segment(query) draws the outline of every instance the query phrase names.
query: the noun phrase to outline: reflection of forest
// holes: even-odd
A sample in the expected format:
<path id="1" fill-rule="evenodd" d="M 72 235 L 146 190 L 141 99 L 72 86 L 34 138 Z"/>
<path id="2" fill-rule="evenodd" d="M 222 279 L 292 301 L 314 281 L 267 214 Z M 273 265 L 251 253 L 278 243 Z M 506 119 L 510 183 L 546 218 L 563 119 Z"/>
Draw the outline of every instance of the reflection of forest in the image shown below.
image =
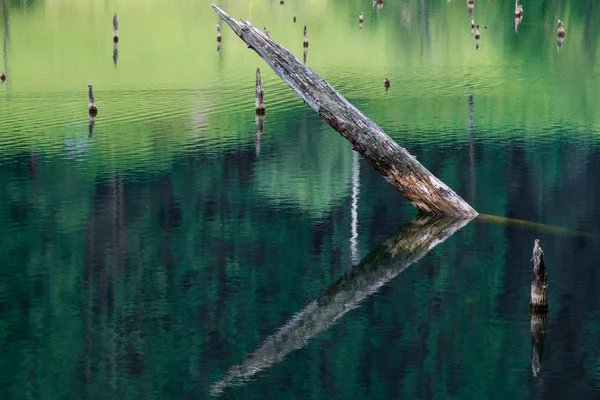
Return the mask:
<path id="1" fill-rule="evenodd" d="M 67 391 L 72 374 L 80 376 L 90 392 L 126 390 L 130 394 L 142 389 L 132 382 L 143 381 L 143 390 L 168 390 L 168 381 L 198 391 L 219 380 L 215 373 L 235 364 L 273 331 L 344 272 L 340 266 L 350 264 L 350 186 L 342 204 L 331 203 L 320 218 L 306 219 L 302 210 L 288 204 L 276 209 L 258 193 L 257 163 L 262 162 L 251 147 L 242 152 L 191 156 L 174 163 L 169 173 L 149 176 L 115 173 L 91 183 L 84 175 L 74 174 L 69 162 L 50 162 L 42 156 L 18 155 L 0 169 L 3 205 L 0 209 L 3 249 L 0 262 L 9 278 L 0 284 L 0 299 L 16 306 L 0 320 L 3 338 L 13 338 L 0 367 L 17 389 L 26 377 L 12 376 L 11 365 L 23 358 L 32 360 L 27 374 L 50 376 L 56 363 L 66 366 L 53 382 L 31 382 L 34 391 L 45 385 L 64 385 Z M 500 360 L 528 357 L 531 350 L 527 326 L 517 346 L 514 329 L 502 324 L 487 333 L 485 324 L 491 311 L 528 317 L 518 301 L 507 299 L 504 293 L 522 289 L 523 268 L 511 259 L 516 254 L 530 254 L 530 232 L 482 224 L 469 226 L 443 245 L 443 254 L 434 251 L 417 270 L 418 281 L 431 281 L 437 295 L 431 298 L 431 288 L 421 292 L 406 282 L 392 304 L 380 304 L 388 324 L 413 325 L 391 349 L 373 349 L 375 358 L 394 363 L 388 354 L 407 354 L 406 367 L 433 364 L 444 370 L 451 370 L 458 357 L 467 365 L 485 365 L 490 374 L 507 374 Z M 600 157 L 589 148 L 556 143 L 543 149 L 538 159 L 519 146 L 474 145 L 479 201 L 495 214 L 547 221 L 584 230 L 587 215 L 598 215 L 597 203 L 584 200 L 600 196 L 594 183 Z M 414 210 L 370 168 L 361 169 L 360 203 L 361 245 L 370 250 L 388 234 L 389 221 L 404 221 Z M 571 302 L 554 307 L 549 320 L 550 341 L 562 333 L 552 330 L 553 320 L 565 312 L 577 321 L 585 315 L 595 295 L 593 270 L 577 272 L 591 283 L 571 295 Z M 576 243 L 584 249 L 577 258 L 588 255 L 593 243 L 585 238 L 569 238 L 543 233 L 549 260 L 557 260 Z M 572 284 L 573 266 L 587 266 L 582 257 L 567 263 L 549 263 L 549 275 L 565 282 L 553 285 L 557 297 Z M 377 326 L 367 325 L 347 338 L 347 346 L 362 354 L 362 338 Z M 452 154 L 437 153 L 434 167 L 448 175 Z M 329 354 L 352 371 L 360 370 L 352 354 Z M 314 343 L 329 340 L 345 327 L 341 323 L 318 335 Z M 442 347 L 428 347 L 427 355 L 406 350 L 426 340 Z M 470 331 L 446 337 L 444 331 L 470 325 Z M 466 189 L 470 183 L 468 173 L 452 177 Z M 512 161 L 501 169 L 493 168 L 495 156 Z M 475 374 L 481 380 L 468 390 L 484 390 L 486 375 Z M 354 313 L 372 313 L 373 302 L 369 301 Z M 157 380 L 156 368 L 171 369 L 172 373 Z M 434 373 L 424 366 L 415 383 Z M 570 357 L 586 360 L 598 354 L 574 353 Z M 565 210 L 560 199 L 570 198 L 574 207 Z M 552 159 L 561 166 L 558 177 L 552 173 Z M 468 164 L 469 151 L 463 151 L 457 159 Z M 36 337 L 36 345 L 13 345 Z M 552 368 L 552 359 L 542 361 L 543 371 Z M 408 391 L 412 384 L 408 374 L 402 384 Z M 449 361 L 434 361 L 442 350 Z M 438 310 L 442 298 L 447 315 Z M 527 283 L 520 298 L 528 299 Z M 222 349 L 232 354 L 223 360 Z M 308 352 L 319 351 L 308 345 Z M 526 379 L 514 374 L 513 380 Z M 306 368 L 320 368 L 318 363 Z"/>

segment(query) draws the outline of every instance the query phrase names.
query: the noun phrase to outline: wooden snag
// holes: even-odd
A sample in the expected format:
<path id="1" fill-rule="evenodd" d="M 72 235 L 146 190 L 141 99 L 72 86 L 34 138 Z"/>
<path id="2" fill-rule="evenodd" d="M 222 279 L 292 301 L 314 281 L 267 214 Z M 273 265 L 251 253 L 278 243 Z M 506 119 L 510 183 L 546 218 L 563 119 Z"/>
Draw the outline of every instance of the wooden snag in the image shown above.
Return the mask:
<path id="1" fill-rule="evenodd" d="M 412 155 L 388 136 L 383 130 L 351 104 L 322 78 L 299 60 L 288 50 L 248 22 L 242 20 L 238 22 L 217 6 L 212 4 L 213 8 L 217 13 L 249 47 L 259 54 L 276 73 L 324 120 L 350 142 L 354 150 L 358 152 L 393 186 L 422 213 L 426 214 L 471 217 L 478 215 L 475 210 L 449 187 L 429 171 Z"/>
<path id="2" fill-rule="evenodd" d="M 548 311 L 547 294 L 547 275 L 546 271 L 544 253 L 539 244 L 539 239 L 535 239 L 532 258 L 533 266 L 530 301 L 530 309 L 533 311 Z"/>

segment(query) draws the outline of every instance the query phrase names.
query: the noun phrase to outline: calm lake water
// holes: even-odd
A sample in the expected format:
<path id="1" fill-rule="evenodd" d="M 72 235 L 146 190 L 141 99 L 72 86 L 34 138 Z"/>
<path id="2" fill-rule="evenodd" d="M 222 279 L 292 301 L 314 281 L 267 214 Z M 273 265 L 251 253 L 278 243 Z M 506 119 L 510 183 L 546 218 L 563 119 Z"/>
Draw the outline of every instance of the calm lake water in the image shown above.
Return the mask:
<path id="1" fill-rule="evenodd" d="M 382 7 L 360 0 L 217 1 L 231 16 L 269 27 L 272 36 L 302 59 L 302 28 L 307 24 L 310 44 L 305 62 L 481 213 L 514 220 L 486 217 L 469 221 L 423 218 L 325 123 L 226 26 L 220 50 L 216 42 L 217 17 L 207 0 L 154 1 L 1 0 L 2 67 L 8 79 L 0 88 L 0 393 L 2 399 L 530 399 L 598 398 L 600 389 L 600 246 L 600 63 L 600 5 L 596 0 L 524 2 L 524 18 L 515 33 L 514 1 L 475 1 L 473 15 L 482 32 L 477 50 L 465 0 L 386 0 Z M 550 310 L 542 334 L 532 336 L 528 308 L 533 240 L 539 238 L 547 258 Z M 254 115 L 254 72 L 261 67 L 267 112 L 263 122 Z M 87 112 L 87 84 L 93 82 L 99 116 L 90 122 Z M 119 48 L 112 45 L 112 13 L 119 13 Z M 565 22 L 566 38 L 560 50 L 557 45 L 556 20 Z M 392 83 L 387 94 L 382 84 L 386 75 Z M 358 13 L 365 12 L 364 28 L 359 28 Z"/>

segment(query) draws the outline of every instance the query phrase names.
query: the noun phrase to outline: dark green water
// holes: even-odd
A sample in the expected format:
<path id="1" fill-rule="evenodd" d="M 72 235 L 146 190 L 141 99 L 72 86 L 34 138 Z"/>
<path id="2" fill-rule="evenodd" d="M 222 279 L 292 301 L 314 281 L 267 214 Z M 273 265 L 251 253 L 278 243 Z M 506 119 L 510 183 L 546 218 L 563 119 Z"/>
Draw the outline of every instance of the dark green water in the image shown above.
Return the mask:
<path id="1" fill-rule="evenodd" d="M 547 225 L 531 225 L 415 218 L 417 212 L 286 86 L 261 60 L 225 27 L 219 52 L 215 40 L 217 18 L 207 1 L 2 1 L 3 69 L 9 78 L 0 88 L 0 393 L 2 399 L 347 399 L 461 399 L 598 398 L 600 387 L 600 296 L 597 291 L 600 227 L 600 134 L 599 5 L 593 0 L 524 2 L 524 18 L 515 34 L 513 1 L 475 1 L 474 20 L 482 26 L 480 46 L 476 50 L 465 1 L 386 1 L 380 10 L 368 1 L 223 1 L 216 3 L 235 17 L 268 26 L 272 37 L 302 57 L 302 26 L 307 24 L 311 43 L 305 62 L 480 212 Z M 528 307 L 533 239 L 540 238 L 548 263 L 550 306 L 544 335 L 533 345 Z M 254 70 L 262 69 L 267 111 L 262 134 L 257 138 L 254 111 Z M 88 83 L 93 83 L 99 112 L 92 125 L 86 111 Z M 111 19 L 118 12 L 121 41 L 115 50 L 111 41 Z M 565 21 L 566 39 L 557 49 L 556 20 Z M 358 12 L 365 12 L 364 28 L 358 28 Z M 385 76 L 393 83 L 388 93 L 382 88 Z"/>

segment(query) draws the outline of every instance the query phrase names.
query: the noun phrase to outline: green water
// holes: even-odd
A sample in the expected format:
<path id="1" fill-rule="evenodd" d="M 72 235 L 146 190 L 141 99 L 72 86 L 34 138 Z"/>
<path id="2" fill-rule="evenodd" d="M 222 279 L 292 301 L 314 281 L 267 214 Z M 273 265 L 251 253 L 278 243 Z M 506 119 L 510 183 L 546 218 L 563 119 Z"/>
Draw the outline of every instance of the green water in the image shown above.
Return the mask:
<path id="1" fill-rule="evenodd" d="M 465 1 L 387 0 L 380 9 L 369 1 L 217 1 L 231 16 L 269 27 L 272 37 L 302 58 L 302 28 L 307 25 L 310 45 L 305 62 L 481 213 L 563 227 L 566 231 L 532 225 L 420 219 L 414 208 L 377 174 L 225 25 L 220 49 L 216 41 L 217 18 L 208 1 L 1 1 L 2 65 L 8 79 L 0 88 L 0 393 L 2 399 L 174 399 L 191 398 L 258 399 L 511 398 L 596 398 L 600 387 L 600 319 L 597 281 L 600 157 L 599 5 L 593 0 L 524 2 L 524 18 L 515 33 L 514 2 L 476 0 L 473 15 L 482 32 L 477 50 Z M 528 305 L 533 239 L 540 238 L 548 263 L 550 306 L 545 333 L 533 346 Z M 267 112 L 263 122 L 254 115 L 254 73 L 261 67 Z M 88 84 L 92 83 L 99 115 L 91 122 L 86 109 Z M 116 49 L 112 42 L 112 13 L 118 13 L 120 40 Z M 566 38 L 560 50 L 557 45 L 556 20 L 565 22 Z M 365 26 L 359 28 L 358 13 L 365 12 Z M 383 78 L 391 79 L 390 91 L 384 91 Z"/>

